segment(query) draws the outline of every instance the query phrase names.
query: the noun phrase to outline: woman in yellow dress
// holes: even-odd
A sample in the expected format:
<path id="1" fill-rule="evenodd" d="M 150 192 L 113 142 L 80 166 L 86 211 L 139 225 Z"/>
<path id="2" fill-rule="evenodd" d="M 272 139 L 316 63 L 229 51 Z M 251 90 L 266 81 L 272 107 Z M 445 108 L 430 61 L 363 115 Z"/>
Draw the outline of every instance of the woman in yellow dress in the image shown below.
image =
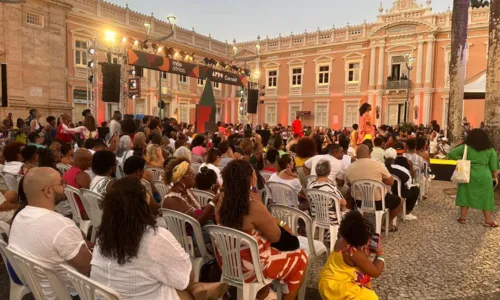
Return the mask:
<path id="1" fill-rule="evenodd" d="M 380 276 L 385 266 L 385 260 L 380 244 L 376 247 L 370 246 L 374 231 L 373 227 L 358 211 L 353 211 L 346 214 L 340 225 L 339 232 L 340 237 L 335 244 L 334 250 L 330 255 L 319 276 L 319 291 L 322 299 L 333 300 L 351 300 L 355 299 L 366 300 L 375 300 L 379 299 L 374 290 L 371 289 L 371 277 L 376 278 Z M 370 260 L 369 255 L 374 252 L 376 255 L 374 261 Z"/>

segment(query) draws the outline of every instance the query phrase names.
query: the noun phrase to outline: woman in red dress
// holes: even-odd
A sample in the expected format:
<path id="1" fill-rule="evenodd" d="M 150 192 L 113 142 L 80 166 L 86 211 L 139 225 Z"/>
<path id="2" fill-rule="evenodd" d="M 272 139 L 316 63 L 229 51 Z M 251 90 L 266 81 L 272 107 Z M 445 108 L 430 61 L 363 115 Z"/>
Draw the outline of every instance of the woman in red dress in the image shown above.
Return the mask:
<path id="1" fill-rule="evenodd" d="M 372 123 L 372 117 L 371 112 L 372 108 L 370 104 L 366 103 L 365 103 L 360 107 L 359 112 L 360 112 L 359 131 L 359 135 L 358 142 L 359 144 L 363 142 L 365 138 L 366 135 L 371 135 L 371 139 L 374 138 L 375 134 L 375 130 Z"/>

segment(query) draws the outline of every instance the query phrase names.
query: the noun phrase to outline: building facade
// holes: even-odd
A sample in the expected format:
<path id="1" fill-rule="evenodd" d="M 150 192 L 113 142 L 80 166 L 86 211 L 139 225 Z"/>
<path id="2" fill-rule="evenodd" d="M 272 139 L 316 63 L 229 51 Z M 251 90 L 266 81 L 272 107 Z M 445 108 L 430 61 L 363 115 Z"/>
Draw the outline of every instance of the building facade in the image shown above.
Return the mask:
<path id="1" fill-rule="evenodd" d="M 449 92 L 449 67 L 451 43 L 451 11 L 432 13 L 430 0 L 420 4 L 415 0 L 396 0 L 390 9 L 385 10 L 380 7 L 376 22 L 315 31 L 261 40 L 260 57 L 252 63 L 252 68 L 261 74 L 259 81 L 266 89 L 254 121 L 272 124 L 291 124 L 298 111 L 312 113 L 303 117 L 306 125 L 339 128 L 350 127 L 359 120 L 359 105 L 368 101 L 372 106 L 373 117 L 377 125 L 384 124 L 396 125 L 404 120 L 404 104 L 409 94 L 409 121 L 418 124 L 429 124 L 431 120 L 437 120 L 439 124 L 446 124 Z M 469 9 L 469 27 L 467 47 L 467 68 L 466 83 L 476 87 L 477 82 L 486 72 L 489 8 Z M 464 104 L 464 116 L 476 127 L 483 121 L 484 109 L 484 100 L 466 100 Z M 404 54 L 409 54 L 415 58 L 409 78 Z M 247 48 L 248 55 L 252 55 L 255 41 L 239 44 L 238 48 Z"/>
<path id="2" fill-rule="evenodd" d="M 195 62 L 202 64 L 205 57 L 243 66 L 245 59 L 252 72 L 252 78 L 263 87 L 257 114 L 250 116 L 250 121 L 257 123 L 290 124 L 298 112 L 311 112 L 303 117 L 305 125 L 339 128 L 349 127 L 359 119 L 358 108 L 363 103 L 370 102 L 376 125 L 402 123 L 405 100 L 409 98 L 410 122 L 427 124 L 433 119 L 444 125 L 447 113 L 449 83 L 448 69 L 451 45 L 451 11 L 432 13 L 430 0 L 420 3 L 416 0 L 396 0 L 391 8 L 385 10 L 380 7 L 376 22 L 315 31 L 263 39 L 236 44 L 238 52 L 235 60 L 232 45 L 178 26 L 173 29 L 173 36 L 158 45 L 194 54 Z M 102 102 L 102 73 L 98 64 L 95 74 L 95 86 L 89 85 L 89 41 L 95 42 L 99 47 L 94 62 L 105 62 L 110 51 L 112 62 L 123 63 L 127 45 L 121 43 L 122 36 L 130 40 L 144 40 L 146 36 L 144 23 L 150 24 L 149 40 L 154 40 L 169 34 L 169 24 L 153 16 L 146 15 L 100 0 L 29 0 L 24 4 L 0 4 L 0 63 L 7 63 L 9 107 L 0 109 L 1 116 L 11 111 L 15 117 L 26 117 L 30 108 L 39 108 L 45 116 L 70 112 L 75 120 L 81 120 L 81 111 L 89 106 L 93 107 L 98 123 L 109 120 L 114 110 L 120 110 L 124 113 L 159 115 L 174 117 L 183 122 L 193 123 L 195 118 L 195 106 L 199 101 L 205 82 L 199 79 L 145 70 L 141 82 L 141 95 L 133 100 L 125 95 L 121 104 Z M 469 9 L 469 36 L 467 46 L 467 82 L 472 86 L 482 85 L 476 81 L 484 78 L 487 56 L 489 8 Z M 216 119 L 227 122 L 238 123 L 240 118 L 239 87 L 213 83 L 217 107 Z M 484 100 L 464 101 L 464 114 L 475 127 L 483 120 Z M 416 59 L 409 75 L 404 57 L 408 53 Z M 105 32 L 115 32 L 116 39 L 113 43 L 105 40 Z M 125 66 L 122 78 L 123 83 L 130 77 L 129 68 Z M 157 104 L 160 98 L 167 104 L 161 113 Z M 93 90 L 93 101 L 90 97 L 88 90 Z"/>

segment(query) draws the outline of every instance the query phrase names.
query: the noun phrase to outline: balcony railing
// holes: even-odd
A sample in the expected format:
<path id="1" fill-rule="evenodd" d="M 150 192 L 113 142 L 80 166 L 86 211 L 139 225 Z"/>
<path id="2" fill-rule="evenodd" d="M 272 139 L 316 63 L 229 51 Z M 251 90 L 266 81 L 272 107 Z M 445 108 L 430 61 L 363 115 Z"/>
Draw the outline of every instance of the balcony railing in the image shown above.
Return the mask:
<path id="1" fill-rule="evenodd" d="M 399 90 L 408 89 L 410 86 L 410 80 L 408 79 L 404 80 L 387 80 L 386 85 L 386 89 L 389 90 Z"/>

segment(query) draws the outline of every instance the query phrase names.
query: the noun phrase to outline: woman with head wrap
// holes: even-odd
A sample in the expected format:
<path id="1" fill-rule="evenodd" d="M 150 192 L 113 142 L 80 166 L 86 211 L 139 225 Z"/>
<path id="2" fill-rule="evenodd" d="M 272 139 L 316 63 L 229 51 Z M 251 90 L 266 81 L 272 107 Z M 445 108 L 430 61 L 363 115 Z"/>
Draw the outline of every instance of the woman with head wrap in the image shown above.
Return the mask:
<path id="1" fill-rule="evenodd" d="M 212 200 L 204 207 L 201 206 L 189 189 L 193 188 L 195 184 L 195 175 L 191 167 L 189 162 L 183 159 L 176 158 L 171 160 L 166 166 L 164 180 L 166 184 L 172 186 L 161 205 L 164 208 L 178 211 L 193 217 L 203 226 L 207 221 L 213 217 L 217 199 Z"/>

